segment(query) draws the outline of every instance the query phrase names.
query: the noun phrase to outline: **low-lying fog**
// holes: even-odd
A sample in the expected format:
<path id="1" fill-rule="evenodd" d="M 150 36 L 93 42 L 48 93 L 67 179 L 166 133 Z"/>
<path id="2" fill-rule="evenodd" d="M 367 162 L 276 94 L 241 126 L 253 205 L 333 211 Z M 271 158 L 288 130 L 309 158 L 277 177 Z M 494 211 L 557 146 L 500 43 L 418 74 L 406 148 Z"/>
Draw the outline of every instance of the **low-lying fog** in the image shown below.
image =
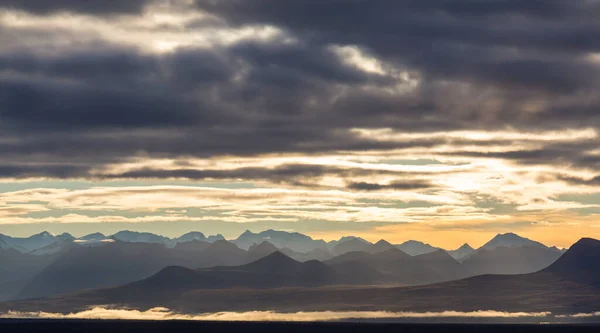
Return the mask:
<path id="1" fill-rule="evenodd" d="M 563 319 L 600 317 L 600 312 L 568 315 L 554 315 L 550 312 L 505 312 L 485 310 L 469 312 L 446 311 L 440 312 L 398 312 L 376 311 L 331 311 L 284 313 L 269 311 L 227 312 L 196 314 L 183 314 L 174 312 L 166 308 L 159 307 L 144 311 L 133 309 L 117 309 L 106 307 L 95 307 L 88 310 L 70 314 L 42 312 L 26 312 L 10 311 L 0 315 L 0 318 L 49 319 L 108 319 L 145 320 L 193 320 L 216 321 L 330 321 L 361 319 L 437 319 L 441 318 L 456 319 L 492 319 L 529 318 L 536 319 L 541 322 L 559 318 Z"/>

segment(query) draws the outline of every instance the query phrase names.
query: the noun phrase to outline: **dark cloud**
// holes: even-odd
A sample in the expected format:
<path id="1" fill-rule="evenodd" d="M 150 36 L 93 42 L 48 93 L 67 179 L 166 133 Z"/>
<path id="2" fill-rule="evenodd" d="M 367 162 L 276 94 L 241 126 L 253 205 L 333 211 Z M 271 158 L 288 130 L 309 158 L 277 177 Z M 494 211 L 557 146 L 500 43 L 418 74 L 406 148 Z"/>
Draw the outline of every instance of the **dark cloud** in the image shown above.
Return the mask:
<path id="1" fill-rule="evenodd" d="M 198 123 L 210 126 L 225 120 L 226 112 L 208 99 L 198 98 L 192 94 L 211 83 L 226 81 L 232 73 L 221 60 L 209 51 L 197 50 L 187 50 L 177 54 L 163 57 L 143 55 L 133 50 L 116 49 L 112 45 L 83 52 L 68 53 L 52 57 L 42 57 L 30 54 L 12 54 L 0 55 L 0 70 L 18 71 L 20 75 L 0 77 L 0 117 L 16 126 L 61 128 L 68 127 L 74 131 L 103 127 L 133 128 L 183 126 Z"/>
<path id="2" fill-rule="evenodd" d="M 55 165 L 0 165 L 0 178 L 14 178 L 18 179 L 37 178 L 48 178 L 67 179 L 75 177 L 89 177 L 89 167 L 66 164 L 59 164 Z"/>
<path id="3" fill-rule="evenodd" d="M 395 181 L 388 184 L 384 184 L 361 182 L 355 182 L 348 184 L 347 188 L 349 189 L 363 191 L 395 190 L 412 190 L 425 189 L 433 187 L 433 184 L 427 181 L 419 180 L 412 180 L 406 181 Z"/>
<path id="4" fill-rule="evenodd" d="M 285 37 L 261 40 L 244 39 L 226 46 L 180 48 L 171 53 L 154 54 L 107 41 L 83 41 L 73 32 L 1 26 L 0 66 L 0 162 L 9 165 L 50 165 L 67 160 L 77 162 L 77 168 L 24 170 L 22 175 L 46 173 L 51 176 L 86 174 L 86 170 L 139 157 L 206 157 L 222 155 L 248 156 L 269 153 L 317 153 L 468 145 L 470 140 L 434 138 L 393 142 L 361 137 L 350 131 L 354 128 L 392 128 L 399 131 L 422 132 L 469 130 L 519 129 L 529 131 L 575 127 L 600 127 L 599 65 L 588 56 L 600 50 L 599 5 L 594 1 L 530 0 L 402 1 L 384 0 L 196 0 L 197 8 L 215 14 L 215 18 L 188 26 L 192 30 L 212 23 L 217 29 L 243 27 L 252 24 L 277 26 Z M 501 158 L 529 164 L 557 164 L 600 169 L 598 158 L 585 152 L 598 144 L 597 140 L 582 140 L 563 146 L 541 143 L 534 148 L 503 152 L 461 151 L 449 155 L 476 158 Z M 42 14 L 64 11 L 99 15 L 140 12 L 148 1 L 3 1 L 0 7 L 12 7 Z M 140 170 L 120 176 L 136 178 L 170 177 L 196 179 L 214 178 L 289 179 L 296 177 L 319 177 L 328 170 L 236 170 L 239 174 L 181 169 L 174 171 Z M 336 46 L 352 45 L 381 63 L 382 72 L 366 71 L 352 64 L 334 51 Z M 364 190 L 377 190 L 379 186 L 395 186 L 399 189 L 410 184 L 358 184 L 349 185 Z M 54 38 L 73 42 L 54 47 L 31 47 L 43 40 L 50 46 Z M 518 143 L 507 139 L 494 142 L 477 142 L 478 146 Z"/>
<path id="5" fill-rule="evenodd" d="M 557 175 L 555 179 L 560 180 L 573 185 L 598 186 L 600 186 L 600 176 L 596 176 L 588 179 L 583 178 L 564 174 L 560 175 Z"/>
<path id="6" fill-rule="evenodd" d="M 13 9 L 22 10 L 37 14 L 47 14 L 59 12 L 73 12 L 98 15 L 116 14 L 120 13 L 125 14 L 133 14 L 141 12 L 146 5 L 155 1 L 153 0 L 62 0 L 2 0 L 0 3 L 0 9 Z"/>
<path id="7" fill-rule="evenodd" d="M 227 181 L 257 181 L 311 188 L 321 188 L 318 182 L 327 176 L 339 177 L 349 182 L 348 189 L 366 191 L 372 191 L 388 189 L 403 190 L 415 190 L 435 187 L 431 183 L 423 180 L 395 181 L 385 185 L 361 182 L 351 182 L 352 178 L 359 177 L 392 176 L 401 177 L 414 177 L 430 175 L 434 173 L 420 172 L 412 172 L 342 167 L 323 165 L 299 164 L 286 164 L 271 168 L 261 167 L 247 167 L 232 169 L 160 169 L 146 168 L 120 173 L 116 173 L 89 165 L 73 164 L 63 163 L 65 164 L 14 165 L 6 164 L 0 166 L 0 178 L 44 178 L 48 177 L 61 179 L 76 178 L 99 180 L 114 180 L 127 179 L 144 180 L 167 179 L 184 179 L 196 181 L 216 180 Z M 435 172 L 436 175 L 452 173 L 448 171 Z"/>

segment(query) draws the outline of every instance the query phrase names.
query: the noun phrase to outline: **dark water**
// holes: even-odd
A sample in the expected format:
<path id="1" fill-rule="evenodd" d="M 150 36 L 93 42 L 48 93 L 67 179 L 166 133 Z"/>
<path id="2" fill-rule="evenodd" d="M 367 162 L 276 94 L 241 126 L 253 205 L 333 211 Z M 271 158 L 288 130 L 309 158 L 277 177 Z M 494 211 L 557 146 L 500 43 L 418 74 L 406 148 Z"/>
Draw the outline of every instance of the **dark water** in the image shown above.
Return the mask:
<path id="1" fill-rule="evenodd" d="M 113 333 L 124 332 L 171 332 L 175 333 L 194 332 L 242 332 L 246 333 L 255 332 L 267 332 L 290 333 L 301 332 L 305 333 L 366 332 L 374 333 L 387 332 L 475 332 L 480 333 L 509 332 L 513 333 L 528 332 L 600 332 L 600 326 L 592 324 L 471 324 L 422 324 L 390 323 L 246 323 L 178 321 L 140 321 L 90 320 L 11 320 L 0 320 L 0 332 L 4 333 L 23 332 L 91 332 Z"/>

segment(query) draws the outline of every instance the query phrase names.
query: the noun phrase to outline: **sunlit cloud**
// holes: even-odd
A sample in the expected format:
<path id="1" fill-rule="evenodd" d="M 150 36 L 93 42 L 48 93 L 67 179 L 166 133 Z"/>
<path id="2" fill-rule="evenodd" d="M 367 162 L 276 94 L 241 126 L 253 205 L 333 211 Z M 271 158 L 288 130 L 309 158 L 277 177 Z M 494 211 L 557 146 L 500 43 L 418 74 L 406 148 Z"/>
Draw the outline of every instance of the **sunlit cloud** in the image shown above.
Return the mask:
<path id="1" fill-rule="evenodd" d="M 516 5 L 511 15 L 523 18 L 508 29 L 499 29 L 489 20 L 475 20 L 460 10 L 433 6 L 447 20 L 397 1 L 375 6 L 363 2 L 337 7 L 318 0 L 304 6 L 302 13 L 282 2 L 276 11 L 269 8 L 271 1 L 213 2 L 181 0 L 137 2 L 132 6 L 94 9 L 57 1 L 39 8 L 40 1 L 0 3 L 0 179 L 8 186 L 0 194 L 0 224 L 142 223 L 219 221 L 245 223 L 267 220 L 293 223 L 308 220 L 331 222 L 396 223 L 388 232 L 411 226 L 414 238 L 453 233 L 454 243 L 463 240 L 458 233 L 472 230 L 476 242 L 482 240 L 478 230 L 497 232 L 529 219 L 536 225 L 528 232 L 562 246 L 573 239 L 562 228 L 575 222 L 589 233 L 589 221 L 597 217 L 600 190 L 599 75 L 600 56 L 591 43 L 566 43 L 594 26 L 597 8 L 582 0 L 561 17 L 546 17 L 543 28 L 537 25 L 541 13 Z M 493 6 L 480 9 L 485 17 L 510 15 Z M 380 237 L 382 230 L 373 226 L 364 237 Z M 541 38 L 549 28 L 562 38 Z M 335 14 L 337 19 L 324 25 L 320 18 Z M 548 236 L 541 233 L 541 220 L 547 221 Z M 474 28 L 466 31 L 456 22 L 466 22 Z M 386 13 L 400 13 L 380 21 Z M 364 11 L 373 15 L 354 16 Z"/>

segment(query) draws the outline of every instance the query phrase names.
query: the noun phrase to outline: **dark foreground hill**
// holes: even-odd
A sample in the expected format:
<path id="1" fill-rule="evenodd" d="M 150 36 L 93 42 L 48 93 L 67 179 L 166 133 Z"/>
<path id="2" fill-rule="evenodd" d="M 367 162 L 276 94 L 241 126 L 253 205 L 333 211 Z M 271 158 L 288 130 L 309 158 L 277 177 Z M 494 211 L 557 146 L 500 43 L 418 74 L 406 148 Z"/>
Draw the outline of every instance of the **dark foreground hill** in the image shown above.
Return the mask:
<path id="1" fill-rule="evenodd" d="M 335 276 L 335 269 L 319 265 L 311 267 L 277 256 L 274 260 L 221 270 L 218 275 L 204 274 L 203 270 L 196 271 L 188 270 L 169 272 L 165 279 L 152 280 L 160 276 L 117 288 L 105 289 L 32 301 L 13 302 L 0 304 L 0 311 L 14 310 L 27 311 L 35 310 L 67 312 L 81 310 L 93 305 L 108 304 L 146 309 L 162 306 L 178 311 L 199 313 L 204 312 L 265 310 L 291 311 L 350 310 L 431 311 L 473 311 L 484 310 L 540 312 L 549 311 L 558 314 L 591 312 L 600 309 L 600 277 L 597 260 L 600 255 L 600 241 L 584 239 L 577 243 L 556 263 L 539 272 L 521 275 L 486 275 L 455 281 L 423 286 L 403 287 L 325 286 L 281 284 L 277 287 L 268 289 L 245 285 L 224 284 L 219 288 L 198 288 L 196 284 L 199 277 L 211 283 L 223 283 L 220 273 L 230 273 L 235 271 L 258 280 L 263 279 L 275 272 L 285 272 L 272 279 L 277 279 L 290 272 L 301 275 L 316 270 L 324 280 Z"/>

